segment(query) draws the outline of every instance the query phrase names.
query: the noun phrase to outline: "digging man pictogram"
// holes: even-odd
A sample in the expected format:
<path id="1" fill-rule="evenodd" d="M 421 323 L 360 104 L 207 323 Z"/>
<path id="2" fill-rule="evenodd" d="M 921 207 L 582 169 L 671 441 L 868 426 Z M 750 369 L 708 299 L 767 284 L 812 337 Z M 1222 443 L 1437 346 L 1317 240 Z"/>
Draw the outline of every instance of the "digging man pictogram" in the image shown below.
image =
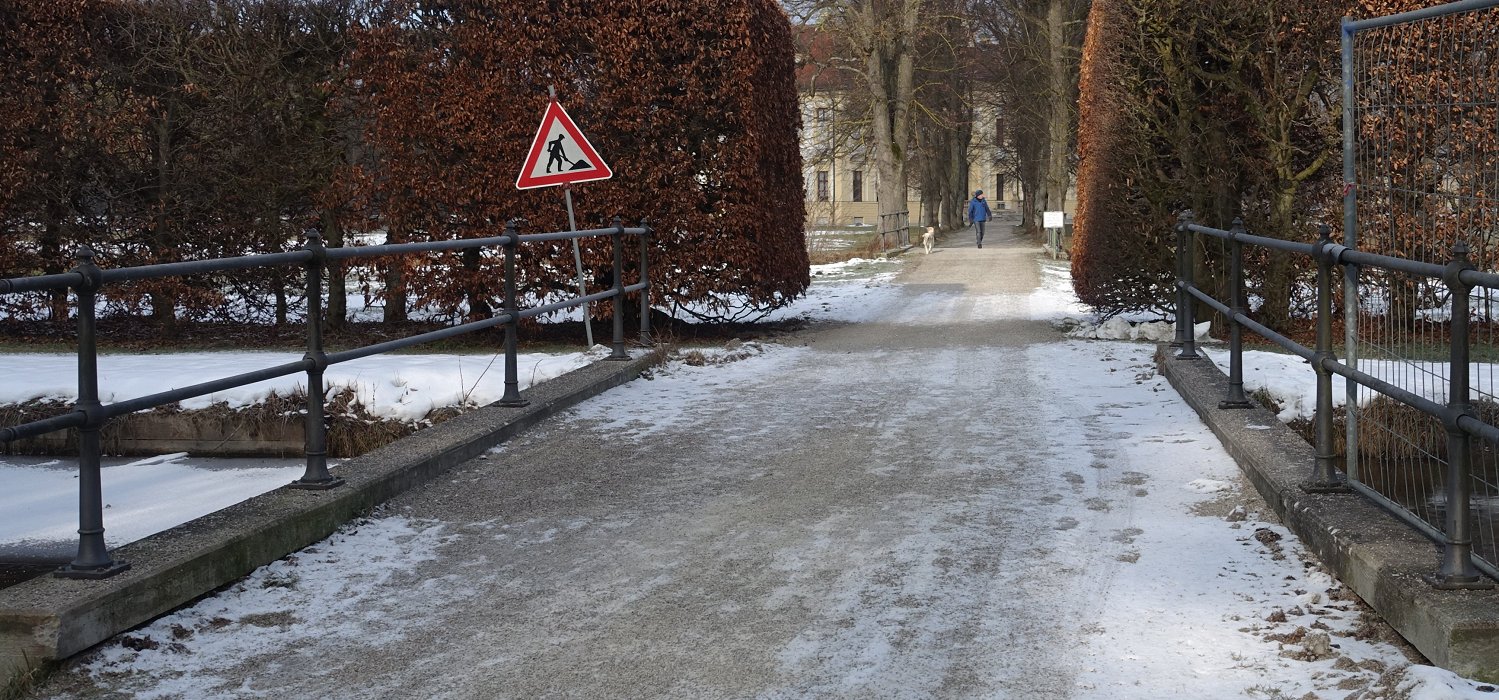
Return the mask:
<path id="1" fill-rule="evenodd" d="M 550 174 L 555 162 L 558 172 L 563 172 L 567 170 L 578 170 L 593 167 L 585 160 L 574 160 L 567 157 L 562 144 L 566 136 L 559 133 L 556 138 L 548 142 L 547 148 L 548 156 L 548 161 L 545 172 Z M 569 167 L 564 170 L 564 160 Z"/>

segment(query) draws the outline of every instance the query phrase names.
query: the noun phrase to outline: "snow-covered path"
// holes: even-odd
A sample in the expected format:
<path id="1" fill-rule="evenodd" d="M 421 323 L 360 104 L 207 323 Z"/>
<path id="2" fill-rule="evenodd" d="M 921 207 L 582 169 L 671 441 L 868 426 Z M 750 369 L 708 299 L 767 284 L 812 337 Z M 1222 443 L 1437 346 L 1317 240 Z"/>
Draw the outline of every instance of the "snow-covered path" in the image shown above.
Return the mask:
<path id="1" fill-rule="evenodd" d="M 1304 562 L 1292 535 L 1259 517 L 1230 457 L 1154 370 L 1151 345 L 1066 339 L 1046 322 L 1034 248 L 993 235 L 986 249 L 946 247 L 913 263 L 890 293 L 868 297 L 862 322 L 829 326 L 784 345 L 746 344 L 698 366 L 678 364 L 583 404 L 328 541 L 259 571 L 244 583 L 111 643 L 52 679 L 40 694 L 51 697 L 501 698 L 936 697 L 1041 698 L 1393 697 L 1405 660 L 1334 581 Z"/>

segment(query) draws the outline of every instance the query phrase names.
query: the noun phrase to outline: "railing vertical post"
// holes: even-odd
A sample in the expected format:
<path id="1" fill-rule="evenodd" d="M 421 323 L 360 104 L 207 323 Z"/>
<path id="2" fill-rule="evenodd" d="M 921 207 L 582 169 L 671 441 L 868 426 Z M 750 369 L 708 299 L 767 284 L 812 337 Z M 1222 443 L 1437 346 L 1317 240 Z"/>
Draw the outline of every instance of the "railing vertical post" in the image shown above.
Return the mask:
<path id="1" fill-rule="evenodd" d="M 327 490 L 343 485 L 345 481 L 330 474 L 327 465 L 327 427 L 325 415 L 325 397 L 324 374 L 328 365 L 323 345 L 322 330 L 323 319 L 322 276 L 323 267 L 326 263 L 326 251 L 319 232 L 313 230 L 307 234 L 304 249 L 314 254 L 306 264 L 307 346 L 304 359 L 310 362 L 307 372 L 306 391 L 305 446 L 306 464 L 303 476 L 290 484 L 290 488 L 306 490 Z"/>
<path id="2" fill-rule="evenodd" d="M 1448 265 L 1443 278 L 1449 290 L 1452 306 L 1448 398 L 1448 411 L 1444 418 L 1448 439 L 1447 470 L 1445 490 L 1446 500 L 1445 541 L 1439 572 L 1432 582 L 1438 589 L 1488 588 L 1492 585 L 1480 576 L 1472 561 L 1470 439 L 1459 423 L 1459 417 L 1474 415 L 1470 401 L 1469 374 L 1469 336 L 1470 288 L 1460 280 L 1460 272 L 1473 266 L 1469 261 L 1470 249 L 1464 241 L 1458 241 L 1452 249 L 1453 259 Z"/>
<path id="3" fill-rule="evenodd" d="M 623 243 L 624 229 L 622 218 L 617 216 L 613 218 L 614 230 L 611 236 L 613 243 L 613 278 L 614 282 L 612 351 L 607 360 L 621 361 L 631 359 L 625 349 L 624 336 L 624 264 Z"/>
<path id="4" fill-rule="evenodd" d="M 640 222 L 643 230 L 639 237 L 640 243 L 639 280 L 644 286 L 640 292 L 640 324 L 639 341 L 642 346 L 649 347 L 654 345 L 651 335 L 650 317 L 651 307 L 650 301 L 649 254 L 649 238 L 652 231 L 645 222 Z"/>
<path id="5" fill-rule="evenodd" d="M 96 293 L 100 282 L 100 270 L 93 264 L 94 254 L 90 248 L 82 246 L 75 255 L 78 263 L 75 269 L 84 280 L 76 289 L 78 304 L 78 364 L 78 395 L 76 408 L 84 414 L 86 420 L 79 430 L 79 539 L 76 557 L 73 561 L 55 572 L 59 578 L 102 579 L 127 570 L 130 564 L 112 559 L 104 539 L 100 432 L 105 421 L 101 416 L 97 376 L 97 350 L 95 312 Z"/>
<path id="6" fill-rule="evenodd" d="M 516 258 L 519 239 L 517 220 L 512 219 L 507 223 L 504 235 L 506 239 L 504 246 L 504 309 L 508 319 L 505 328 L 505 389 L 498 405 L 509 407 L 525 407 L 529 402 L 521 397 L 518 388 L 518 363 L 517 352 L 519 311 L 518 307 Z"/>
<path id="7" fill-rule="evenodd" d="M 1230 229 L 1230 356 L 1229 393 L 1227 399 L 1218 404 L 1219 409 L 1244 409 L 1251 408 L 1253 404 L 1245 397 L 1243 387 L 1243 362 L 1242 329 L 1238 316 L 1243 313 L 1242 303 L 1243 291 L 1242 262 L 1242 244 L 1240 238 L 1245 232 L 1242 219 L 1236 217 Z"/>
<path id="8" fill-rule="evenodd" d="M 1336 359 L 1332 349 L 1332 318 L 1331 307 L 1334 255 L 1330 225 L 1319 225 L 1319 241 L 1316 249 L 1317 271 L 1317 314 L 1316 345 L 1312 364 L 1316 374 L 1315 455 L 1313 471 L 1309 481 L 1301 486 L 1303 490 L 1312 493 L 1341 492 L 1347 489 L 1346 485 L 1339 477 L 1334 466 L 1336 456 L 1333 443 L 1332 373 L 1326 365 Z"/>
<path id="9" fill-rule="evenodd" d="M 1175 335 L 1169 347 L 1179 351 L 1183 345 L 1186 332 L 1183 314 L 1184 306 L 1183 298 L 1185 293 L 1182 285 L 1185 279 L 1183 272 L 1187 233 L 1184 228 L 1184 224 L 1189 223 L 1192 215 L 1191 210 L 1180 212 L 1175 228 L 1175 276 L 1174 293 L 1175 297 L 1174 322 Z"/>
<path id="10" fill-rule="evenodd" d="M 1192 234 L 1188 227 L 1192 224 L 1193 214 L 1189 209 L 1180 215 L 1177 227 L 1178 285 L 1177 319 L 1177 338 L 1181 349 L 1176 359 L 1185 360 L 1194 360 L 1199 358 L 1195 349 L 1195 323 L 1193 309 L 1193 298 L 1188 290 L 1194 286 L 1194 272 L 1191 252 Z"/>

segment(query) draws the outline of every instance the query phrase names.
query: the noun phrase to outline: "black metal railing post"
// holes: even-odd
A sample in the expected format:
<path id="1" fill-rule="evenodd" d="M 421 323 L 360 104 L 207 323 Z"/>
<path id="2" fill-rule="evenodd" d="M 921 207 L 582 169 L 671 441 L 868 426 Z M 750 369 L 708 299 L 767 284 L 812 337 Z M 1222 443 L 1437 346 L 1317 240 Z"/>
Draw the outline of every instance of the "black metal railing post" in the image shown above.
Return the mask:
<path id="1" fill-rule="evenodd" d="M 1195 349 L 1195 323 L 1192 297 L 1188 290 L 1195 285 L 1193 264 L 1191 252 L 1192 234 L 1188 227 L 1193 221 L 1193 213 L 1189 210 L 1180 213 L 1177 228 L 1178 293 L 1177 298 L 1177 340 L 1180 344 L 1180 351 L 1176 358 L 1182 360 L 1194 360 L 1200 358 Z"/>
<path id="2" fill-rule="evenodd" d="M 1470 334 L 1469 321 L 1471 288 L 1460 280 L 1460 272 L 1473 267 L 1469 259 L 1470 250 L 1465 241 L 1458 241 L 1452 248 L 1453 258 L 1444 272 L 1443 280 L 1448 288 L 1452 305 L 1448 399 L 1448 412 L 1443 419 L 1448 437 L 1447 471 L 1445 489 L 1446 500 L 1445 541 L 1438 574 L 1432 581 L 1437 588 L 1446 589 L 1489 588 L 1493 585 L 1481 576 L 1472 561 L 1470 437 L 1459 425 L 1460 416 L 1475 417 L 1470 400 L 1469 348 Z"/>
<path id="3" fill-rule="evenodd" d="M 325 394 L 324 377 L 328 362 L 323 346 L 322 329 L 323 320 L 322 273 L 326 260 L 326 251 L 319 232 L 313 230 L 307 234 L 303 248 L 314 254 L 305 264 L 306 282 L 306 331 L 307 345 L 304 357 L 310 363 L 306 372 L 306 391 L 305 446 L 306 464 L 303 476 L 290 484 L 291 488 L 305 490 L 327 490 L 343 485 L 345 480 L 332 476 L 327 467 L 327 426 L 325 414 Z"/>
<path id="4" fill-rule="evenodd" d="M 1312 493 L 1341 492 L 1348 488 L 1337 473 L 1334 464 L 1336 456 L 1333 443 L 1332 373 L 1326 363 L 1337 361 L 1332 349 L 1331 281 L 1335 255 L 1330 226 L 1323 224 L 1319 226 L 1319 241 L 1316 247 L 1317 275 L 1317 314 L 1316 341 L 1312 364 L 1316 375 L 1315 456 L 1312 474 L 1308 482 L 1302 485 L 1303 490 Z"/>
<path id="5" fill-rule="evenodd" d="M 626 352 L 624 338 L 624 304 L 625 300 L 624 285 L 624 245 L 623 240 L 624 232 L 623 219 L 617 216 L 613 218 L 614 229 L 611 235 L 613 243 L 613 286 L 614 294 L 612 306 L 613 312 L 613 323 L 612 352 L 607 359 L 615 361 L 629 360 L 631 356 Z"/>
<path id="6" fill-rule="evenodd" d="M 1244 312 L 1242 304 L 1243 290 L 1242 263 L 1242 244 L 1239 237 L 1245 234 L 1244 224 L 1241 218 L 1235 218 L 1230 229 L 1230 356 L 1229 391 L 1228 397 L 1217 405 L 1221 409 L 1248 409 L 1254 405 L 1244 396 L 1243 383 L 1243 360 L 1242 327 L 1237 317 Z"/>
<path id="7" fill-rule="evenodd" d="M 518 361 L 517 354 L 519 313 L 517 287 L 517 270 L 516 259 L 519 241 L 518 220 L 512 219 L 506 225 L 504 236 L 504 308 L 508 319 L 505 325 L 505 389 L 498 405 L 508 407 L 524 407 L 530 403 L 521 397 L 518 388 Z"/>
<path id="8" fill-rule="evenodd" d="M 1169 347 L 1179 351 L 1184 342 L 1185 328 L 1183 315 L 1185 290 L 1182 285 L 1185 279 L 1183 272 L 1183 262 L 1188 234 L 1184 226 L 1191 222 L 1192 212 L 1189 210 L 1179 213 L 1177 223 L 1174 228 L 1175 234 L 1175 274 L 1174 295 L 1175 299 L 1174 320 L 1174 337 Z"/>
<path id="9" fill-rule="evenodd" d="M 101 283 L 101 272 L 94 262 L 94 253 L 89 247 L 81 247 L 76 254 L 77 264 L 74 271 L 80 274 L 82 281 L 75 289 L 78 302 L 77 321 L 78 347 L 78 394 L 76 408 L 86 418 L 79 430 L 79 541 L 75 559 L 54 573 L 58 578 L 100 579 L 115 575 L 130 568 L 128 563 L 112 560 L 104 538 L 100 432 L 106 420 L 103 415 L 98 390 L 95 309 L 96 293 Z"/>
<path id="10" fill-rule="evenodd" d="M 652 231 L 646 222 L 642 221 L 641 226 L 643 230 L 639 237 L 640 241 L 639 283 L 645 286 L 640 290 L 640 322 L 639 343 L 646 348 L 654 345 L 651 335 L 650 317 L 651 307 L 650 300 L 649 257 L 649 238 Z"/>

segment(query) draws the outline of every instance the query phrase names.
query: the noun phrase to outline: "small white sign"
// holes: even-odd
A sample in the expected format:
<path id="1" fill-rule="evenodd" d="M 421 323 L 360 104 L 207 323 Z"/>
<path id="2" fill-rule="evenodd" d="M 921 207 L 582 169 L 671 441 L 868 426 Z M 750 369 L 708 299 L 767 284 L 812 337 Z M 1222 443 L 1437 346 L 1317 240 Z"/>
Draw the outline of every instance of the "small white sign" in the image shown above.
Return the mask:
<path id="1" fill-rule="evenodd" d="M 1043 214 L 1043 228 L 1064 228 L 1064 212 L 1058 211 L 1045 211 Z"/>

